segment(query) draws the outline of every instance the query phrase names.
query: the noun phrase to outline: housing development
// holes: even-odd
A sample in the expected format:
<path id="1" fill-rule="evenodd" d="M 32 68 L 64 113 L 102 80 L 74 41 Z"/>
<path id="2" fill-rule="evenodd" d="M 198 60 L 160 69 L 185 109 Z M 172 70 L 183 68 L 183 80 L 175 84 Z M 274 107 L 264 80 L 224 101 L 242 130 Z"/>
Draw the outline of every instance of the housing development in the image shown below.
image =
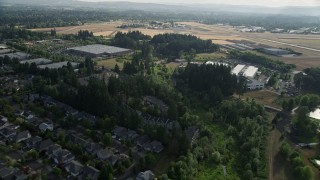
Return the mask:
<path id="1" fill-rule="evenodd" d="M 0 59 L 0 179 L 9 180 L 22 179 L 137 180 L 208 180 L 216 179 L 247 180 L 267 179 L 310 180 L 320 179 L 320 154 L 319 150 L 320 114 L 320 34 L 318 5 L 291 7 L 294 2 L 280 8 L 269 7 L 272 2 L 254 2 L 220 5 L 210 3 L 203 5 L 201 1 L 191 4 L 187 2 L 177 5 L 162 2 L 154 3 L 93 1 L 42 1 L 2 0 L 0 4 Z"/>

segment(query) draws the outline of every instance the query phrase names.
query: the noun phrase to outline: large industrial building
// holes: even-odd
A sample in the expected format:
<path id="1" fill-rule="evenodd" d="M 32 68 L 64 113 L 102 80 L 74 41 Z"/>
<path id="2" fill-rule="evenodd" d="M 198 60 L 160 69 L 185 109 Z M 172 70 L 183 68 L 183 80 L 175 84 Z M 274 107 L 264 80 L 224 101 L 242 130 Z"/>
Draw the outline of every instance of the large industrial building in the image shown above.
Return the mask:
<path id="1" fill-rule="evenodd" d="M 276 56 L 281 56 L 291 54 L 289 51 L 283 49 L 273 48 L 265 48 L 263 49 L 262 49 L 264 53 Z"/>
<path id="2" fill-rule="evenodd" d="M 238 64 L 237 66 L 232 69 L 232 74 L 236 75 L 237 77 L 239 75 L 241 71 L 245 68 L 245 65 Z"/>
<path id="3" fill-rule="evenodd" d="M 245 77 L 254 78 L 257 72 L 258 72 L 258 68 L 253 66 L 249 66 L 244 70 L 243 75 Z"/>
<path id="4" fill-rule="evenodd" d="M 64 61 L 64 62 L 53 63 L 51 64 L 41 65 L 37 66 L 41 69 L 46 69 L 44 68 L 53 69 L 58 69 L 68 65 L 68 61 Z M 71 66 L 74 68 L 78 66 L 80 64 L 78 63 L 70 62 Z"/>
<path id="5" fill-rule="evenodd" d="M 126 55 L 132 53 L 132 50 L 128 49 L 111 46 L 104 45 L 98 44 L 93 44 L 95 45 L 90 45 L 77 47 L 69 48 L 68 51 L 73 54 L 81 56 L 94 58 L 99 57 L 111 58 L 114 57 Z"/>
<path id="6" fill-rule="evenodd" d="M 38 58 L 36 59 L 25 60 L 18 62 L 21 64 L 26 64 L 26 63 L 30 64 L 35 63 L 37 65 L 41 65 L 48 64 L 52 63 L 52 60 L 47 59 L 43 58 Z"/>
<path id="7" fill-rule="evenodd" d="M 30 58 L 31 56 L 31 55 L 26 53 L 20 52 L 16 52 L 14 53 L 4 54 L 0 55 L 0 57 L 1 57 L 5 58 L 3 57 L 7 56 L 11 59 L 15 59 L 13 58 L 20 60 L 18 61 L 22 60 L 25 60 Z"/>

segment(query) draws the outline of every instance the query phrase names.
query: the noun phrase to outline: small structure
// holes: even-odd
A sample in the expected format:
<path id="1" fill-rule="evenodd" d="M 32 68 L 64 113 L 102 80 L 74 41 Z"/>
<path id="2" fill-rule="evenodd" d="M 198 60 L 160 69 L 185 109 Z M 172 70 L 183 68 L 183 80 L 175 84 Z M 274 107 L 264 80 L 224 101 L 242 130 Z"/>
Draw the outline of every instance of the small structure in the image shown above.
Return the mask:
<path id="1" fill-rule="evenodd" d="M 54 129 L 53 124 L 54 123 L 41 123 L 39 126 L 40 131 L 43 133 L 47 131 L 53 131 L 53 127 Z"/>
<path id="2" fill-rule="evenodd" d="M 132 50 L 128 49 L 111 46 L 104 45 L 98 44 L 95 44 L 91 45 L 84 46 L 69 48 L 68 50 L 70 53 L 82 56 L 94 58 L 99 57 L 104 57 L 109 58 L 126 55 L 132 53 Z"/>
<path id="3" fill-rule="evenodd" d="M 144 172 L 140 172 L 136 178 L 135 180 L 153 180 L 154 178 L 154 173 L 150 170 L 148 170 Z"/>

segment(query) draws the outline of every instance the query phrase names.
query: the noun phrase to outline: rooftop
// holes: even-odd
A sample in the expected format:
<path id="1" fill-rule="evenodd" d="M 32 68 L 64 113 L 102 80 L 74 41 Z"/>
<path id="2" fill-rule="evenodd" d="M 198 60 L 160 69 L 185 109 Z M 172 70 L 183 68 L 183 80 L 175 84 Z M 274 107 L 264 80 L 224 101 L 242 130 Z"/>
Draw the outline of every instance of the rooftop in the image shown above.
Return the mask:
<path id="1" fill-rule="evenodd" d="M 77 47 L 69 48 L 69 50 L 79 51 L 94 54 L 112 54 L 121 52 L 130 51 L 129 49 L 122 48 L 111 46 L 104 45 L 98 44 L 94 44 L 92 45 L 83 46 Z"/>
<path id="2" fill-rule="evenodd" d="M 232 74 L 238 75 L 242 70 L 245 66 L 245 65 L 238 64 L 232 71 Z"/>
<path id="3" fill-rule="evenodd" d="M 248 68 L 244 71 L 243 76 L 248 77 L 254 77 L 258 70 L 258 68 L 253 66 L 248 66 Z"/>
<path id="4" fill-rule="evenodd" d="M 53 69 L 58 69 L 68 65 L 68 61 L 66 61 L 62 62 L 55 63 L 43 65 L 37 66 L 41 69 L 46 69 L 44 68 Z M 73 67 L 75 67 L 80 64 L 78 63 L 70 62 Z"/>
<path id="5" fill-rule="evenodd" d="M 20 61 L 20 64 L 30 63 L 29 64 L 35 63 L 36 65 L 40 65 L 52 63 L 52 60 L 47 59 L 43 58 L 39 58 L 35 59 L 27 60 Z"/>

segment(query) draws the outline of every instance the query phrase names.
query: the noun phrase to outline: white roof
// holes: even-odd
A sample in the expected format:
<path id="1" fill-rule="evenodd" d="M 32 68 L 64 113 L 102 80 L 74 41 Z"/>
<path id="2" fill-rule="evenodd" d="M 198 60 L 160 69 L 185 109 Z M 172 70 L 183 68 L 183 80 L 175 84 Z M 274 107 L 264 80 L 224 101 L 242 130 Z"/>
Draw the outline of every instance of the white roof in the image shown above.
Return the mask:
<path id="1" fill-rule="evenodd" d="M 238 75 L 245 66 L 245 65 L 238 64 L 232 71 L 232 74 Z"/>
<path id="2" fill-rule="evenodd" d="M 320 107 L 315 110 L 316 111 L 310 112 L 309 117 L 319 120 L 320 120 Z"/>
<path id="3" fill-rule="evenodd" d="M 228 66 L 228 64 L 223 62 L 218 62 L 208 61 L 207 60 L 206 65 L 219 65 Z"/>
<path id="4" fill-rule="evenodd" d="M 248 77 L 252 77 L 253 78 L 256 74 L 258 70 L 258 68 L 253 66 L 249 66 L 245 71 L 243 74 L 243 76 Z"/>

